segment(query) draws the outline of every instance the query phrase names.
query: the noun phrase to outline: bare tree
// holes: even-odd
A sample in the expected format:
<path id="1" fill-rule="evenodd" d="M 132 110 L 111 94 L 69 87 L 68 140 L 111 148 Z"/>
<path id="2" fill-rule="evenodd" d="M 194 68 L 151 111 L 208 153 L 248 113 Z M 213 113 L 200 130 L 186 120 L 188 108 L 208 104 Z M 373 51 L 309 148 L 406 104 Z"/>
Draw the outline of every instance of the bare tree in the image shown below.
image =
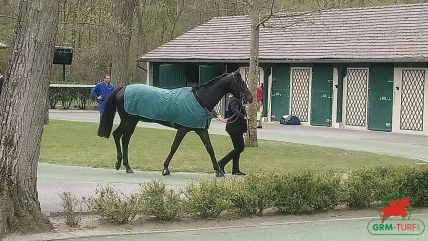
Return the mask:
<path id="1" fill-rule="evenodd" d="M 249 78 L 248 82 L 249 88 L 255 99 L 257 95 L 257 87 L 259 76 L 259 44 L 260 26 L 270 19 L 273 15 L 273 9 L 275 4 L 275 0 L 243 0 L 243 4 L 247 7 L 251 20 L 251 40 L 250 55 Z M 257 134 L 257 101 L 253 101 L 249 106 L 248 113 L 248 130 L 245 141 L 247 146 L 258 147 Z"/>
<path id="2" fill-rule="evenodd" d="M 134 12 L 136 4 L 135 0 L 125 0 L 121 1 L 114 1 L 114 20 L 115 40 L 113 45 L 112 54 L 112 69 L 111 78 L 114 83 L 118 86 L 124 86 L 129 83 L 128 70 L 130 51 L 132 31 Z"/>
<path id="3" fill-rule="evenodd" d="M 14 231 L 29 232 L 36 232 L 49 230 L 51 225 L 47 217 L 41 213 L 36 186 L 37 176 L 37 170 L 43 126 L 44 110 L 48 91 L 49 77 L 52 65 L 53 49 L 58 23 L 58 1 L 46 0 L 21 0 L 18 21 L 16 27 L 16 36 L 11 59 L 5 78 L 5 83 L 0 98 L 0 239 L 6 234 Z"/>
<path id="4" fill-rule="evenodd" d="M 342 5 L 339 3 L 325 1 L 321 6 L 318 0 L 318 4 L 307 7 L 298 5 L 291 7 L 287 1 L 280 1 L 281 3 L 277 4 L 275 0 L 241 0 L 243 4 L 247 7 L 251 20 L 251 38 L 250 57 L 249 78 L 248 85 L 253 96 L 257 96 L 257 86 L 259 75 L 259 45 L 260 27 L 264 26 L 270 19 L 278 15 L 282 15 L 282 17 L 286 17 L 292 20 L 289 24 L 292 25 L 301 20 L 300 16 L 309 15 L 313 13 L 328 9 L 337 8 Z M 249 126 L 245 141 L 247 146 L 258 147 L 257 136 L 257 102 L 255 101 L 249 106 L 248 115 L 248 120 Z M 273 27 L 277 28 L 286 28 L 290 26 L 280 24 Z M 290 12 L 284 16 L 284 14 L 286 8 Z M 303 12 L 298 11 L 303 9 L 307 10 Z M 273 26 L 265 26 L 269 28 Z"/>

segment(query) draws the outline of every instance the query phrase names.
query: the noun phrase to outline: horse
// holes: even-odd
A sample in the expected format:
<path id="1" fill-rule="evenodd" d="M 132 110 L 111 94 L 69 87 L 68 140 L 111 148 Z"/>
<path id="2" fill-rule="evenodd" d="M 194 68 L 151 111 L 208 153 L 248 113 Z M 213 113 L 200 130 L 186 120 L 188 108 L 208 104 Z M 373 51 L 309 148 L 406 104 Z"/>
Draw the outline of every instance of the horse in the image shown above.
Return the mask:
<path id="1" fill-rule="evenodd" d="M 206 83 L 192 87 L 186 87 L 170 90 L 163 89 L 142 84 L 135 84 L 116 89 L 110 94 L 105 103 L 105 109 L 100 121 L 97 135 L 108 139 L 112 130 L 113 122 L 117 110 L 120 117 L 120 124 L 113 132 L 113 136 L 117 151 L 117 161 L 115 165 L 116 170 L 120 169 L 122 161 L 127 173 L 134 173 L 129 164 L 128 155 L 128 145 L 136 126 L 139 121 L 148 122 L 153 122 L 176 129 L 177 131 L 169 153 L 163 165 L 162 176 L 170 175 L 169 165 L 182 140 L 188 132 L 193 131 L 199 136 L 209 155 L 217 177 L 221 177 L 225 174 L 220 168 L 217 162 L 208 132 L 209 125 L 212 117 L 215 117 L 212 112 L 222 97 L 229 93 L 250 103 L 253 101 L 253 97 L 238 70 L 231 73 L 226 73 L 215 78 Z M 177 114 L 172 114 L 177 108 L 174 104 L 179 103 L 189 102 L 192 107 L 198 109 L 199 114 L 194 111 L 187 112 L 181 111 Z M 208 119 L 206 122 L 199 120 L 201 116 Z M 136 108 L 145 113 L 137 113 Z M 165 100 L 172 99 L 173 104 Z M 136 104 L 130 104 L 132 99 Z M 198 120 L 198 124 L 192 123 Z M 151 96 L 156 92 L 156 96 Z M 185 109 L 190 108 L 186 105 Z"/>

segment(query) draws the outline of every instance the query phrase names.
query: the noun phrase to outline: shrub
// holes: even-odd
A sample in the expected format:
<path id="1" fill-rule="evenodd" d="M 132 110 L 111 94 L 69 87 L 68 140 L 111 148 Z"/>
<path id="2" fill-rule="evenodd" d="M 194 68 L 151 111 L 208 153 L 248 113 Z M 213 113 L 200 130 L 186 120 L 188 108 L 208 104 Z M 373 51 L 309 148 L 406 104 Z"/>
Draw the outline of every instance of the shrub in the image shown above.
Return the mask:
<path id="1" fill-rule="evenodd" d="M 399 192 L 405 176 L 407 176 L 410 170 L 407 168 L 391 168 L 379 167 L 372 169 L 361 169 L 353 171 L 349 174 L 349 178 L 346 183 L 348 194 L 347 202 L 350 207 L 367 207 L 376 205 L 389 194 L 392 193 Z"/>
<path id="2" fill-rule="evenodd" d="M 72 227 L 76 227 L 81 223 L 82 203 L 70 192 L 62 192 L 64 193 L 58 195 L 60 196 L 62 203 L 61 201 L 61 206 L 63 207 L 65 215 L 65 222 L 68 226 Z"/>
<path id="3" fill-rule="evenodd" d="M 275 197 L 275 206 L 283 213 L 295 214 L 298 213 L 306 213 L 334 208 L 339 202 L 341 195 L 341 187 L 339 175 L 330 172 L 316 173 L 310 171 L 306 171 L 301 173 L 286 175 L 278 179 L 275 189 L 276 190 Z"/>
<path id="4" fill-rule="evenodd" d="M 415 169 L 408 171 L 407 175 L 404 177 L 403 182 L 400 188 L 400 193 L 410 197 L 412 206 L 428 207 L 428 168 L 422 169 Z"/>
<path id="5" fill-rule="evenodd" d="M 231 205 L 230 200 L 230 187 L 229 189 L 230 182 L 226 180 L 220 180 L 217 179 L 213 180 L 202 180 L 196 183 L 190 184 L 186 189 L 186 198 L 187 196 L 186 208 L 187 212 L 192 215 L 204 218 L 213 218 L 217 217 L 225 210 L 229 210 Z"/>
<path id="6" fill-rule="evenodd" d="M 144 214 L 148 215 L 153 216 L 158 219 L 165 221 L 179 218 L 183 212 L 183 201 L 180 197 L 180 194 L 175 191 L 171 189 L 166 188 L 165 184 L 161 183 L 158 181 L 153 181 L 149 183 L 141 186 L 142 191 L 141 198 L 142 207 Z"/>
<path id="7" fill-rule="evenodd" d="M 277 179 L 277 175 L 274 173 L 269 173 L 265 174 L 253 174 L 248 176 L 242 181 L 237 181 L 232 185 L 231 196 L 231 200 L 232 206 L 238 214 L 244 215 L 253 214 L 261 214 L 264 210 L 273 206 L 274 193 L 275 181 Z"/>
<path id="8" fill-rule="evenodd" d="M 340 201 L 343 196 L 343 188 L 341 184 L 341 179 L 340 174 L 332 172 L 318 172 L 314 174 L 314 179 L 315 189 L 312 198 L 310 199 L 313 210 L 320 211 L 331 209 L 338 205 Z"/>
<path id="9" fill-rule="evenodd" d="M 107 187 L 101 187 L 97 188 L 95 196 L 90 202 L 90 208 L 97 213 L 103 218 L 116 223 L 123 224 L 132 221 L 141 211 L 140 197 L 136 194 L 132 194 L 128 196 L 118 192 L 108 185 Z"/>
<path id="10" fill-rule="evenodd" d="M 231 210 L 240 215 L 256 214 L 258 212 L 256 196 L 250 191 L 246 182 L 242 181 L 236 181 L 231 183 L 230 187 L 230 196 Z"/>
<path id="11" fill-rule="evenodd" d="M 160 220 L 170 220 L 180 218 L 185 211 L 190 215 L 205 218 L 215 218 L 226 212 L 232 211 L 240 215 L 258 214 L 269 208 L 288 214 L 308 213 L 327 210 L 335 208 L 341 201 L 346 203 L 351 207 L 368 207 L 378 205 L 381 201 L 385 206 L 390 200 L 406 196 L 410 197 L 414 206 L 428 206 L 428 169 L 390 168 L 359 169 L 346 174 L 329 171 L 316 172 L 311 171 L 282 175 L 273 173 L 250 175 L 241 179 L 228 179 L 202 180 L 191 184 L 186 188 L 185 199 L 173 190 L 166 188 L 165 184 L 155 181 L 141 186 L 142 192 L 128 197 L 115 191 L 110 187 L 97 189 L 96 196 L 91 202 L 91 208 L 104 218 L 119 223 L 125 223 L 132 220 L 137 214 L 142 213 L 152 216 Z M 74 210 L 75 204 L 69 193 L 67 199 L 68 210 Z M 69 211 L 70 215 L 75 215 L 74 211 Z"/>
<path id="12" fill-rule="evenodd" d="M 74 102 L 79 109 L 87 109 L 89 104 L 96 104 L 91 98 L 91 87 L 81 87 L 83 86 L 75 87 L 66 87 L 50 86 L 49 91 L 49 102 L 50 108 L 55 109 L 58 102 L 60 102 L 64 109 L 69 109 Z"/>

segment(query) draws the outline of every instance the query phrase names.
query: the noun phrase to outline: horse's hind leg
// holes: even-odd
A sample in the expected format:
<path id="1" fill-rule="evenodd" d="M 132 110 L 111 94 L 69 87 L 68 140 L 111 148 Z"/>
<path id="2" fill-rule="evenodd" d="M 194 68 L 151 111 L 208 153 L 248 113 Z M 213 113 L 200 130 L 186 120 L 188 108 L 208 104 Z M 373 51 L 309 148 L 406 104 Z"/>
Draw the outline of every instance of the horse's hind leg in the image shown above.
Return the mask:
<path id="1" fill-rule="evenodd" d="M 121 166 L 122 160 L 123 158 L 121 145 L 120 141 L 125 131 L 124 126 L 121 122 L 120 125 L 113 131 L 113 135 L 117 151 L 117 161 L 115 165 L 116 170 L 119 170 Z"/>
<path id="2" fill-rule="evenodd" d="M 123 164 L 126 168 L 126 172 L 129 173 L 133 173 L 133 171 L 129 165 L 128 160 L 128 150 L 129 142 L 131 137 L 134 132 L 136 125 L 138 122 L 138 118 L 137 120 L 133 120 L 133 121 L 126 125 L 124 129 L 125 129 L 122 139 L 123 159 Z"/>
<path id="3" fill-rule="evenodd" d="M 164 163 L 164 168 L 162 172 L 162 175 L 170 175 L 169 166 L 171 160 L 173 156 L 177 150 L 181 142 L 185 136 L 190 130 L 190 129 L 184 127 L 180 127 L 177 131 L 173 144 L 172 144 L 170 152 L 167 158 Z"/>
<path id="4" fill-rule="evenodd" d="M 214 170 L 216 171 L 216 176 L 219 177 L 223 177 L 224 175 L 224 173 L 220 168 L 216 159 L 212 145 L 210 141 L 210 139 L 209 134 L 207 129 L 197 129 L 199 130 L 195 130 L 195 131 L 199 136 L 203 143 L 207 151 L 210 156 Z"/>

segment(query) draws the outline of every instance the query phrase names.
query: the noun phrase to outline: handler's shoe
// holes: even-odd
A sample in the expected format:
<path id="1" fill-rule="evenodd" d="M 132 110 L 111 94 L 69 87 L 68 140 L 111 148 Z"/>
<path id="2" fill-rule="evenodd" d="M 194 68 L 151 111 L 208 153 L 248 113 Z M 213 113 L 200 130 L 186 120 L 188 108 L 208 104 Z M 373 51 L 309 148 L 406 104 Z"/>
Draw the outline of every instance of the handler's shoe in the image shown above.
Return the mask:
<path id="1" fill-rule="evenodd" d="M 243 176 L 245 176 L 247 174 L 240 171 L 237 172 L 233 172 L 232 175 Z"/>

